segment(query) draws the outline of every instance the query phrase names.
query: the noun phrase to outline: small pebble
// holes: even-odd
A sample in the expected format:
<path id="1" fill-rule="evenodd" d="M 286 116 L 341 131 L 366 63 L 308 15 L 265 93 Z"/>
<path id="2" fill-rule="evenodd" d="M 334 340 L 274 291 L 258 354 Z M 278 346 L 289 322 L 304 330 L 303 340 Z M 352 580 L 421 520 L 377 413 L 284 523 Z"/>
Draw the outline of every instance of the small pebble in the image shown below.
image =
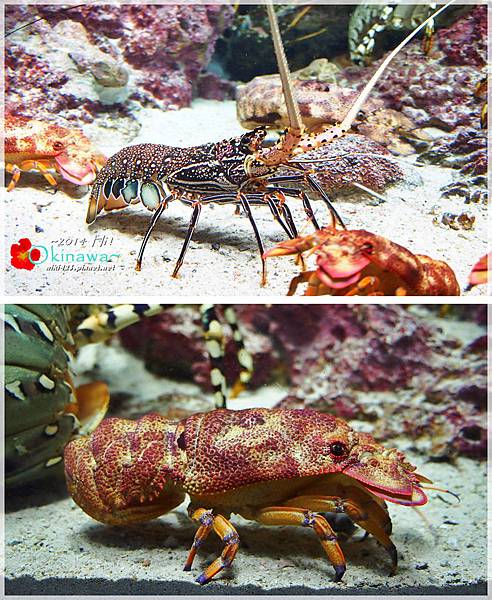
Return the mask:
<path id="1" fill-rule="evenodd" d="M 142 565 L 145 567 L 146 567 L 150 566 L 151 562 L 149 559 L 145 559 L 142 561 Z"/>
<path id="2" fill-rule="evenodd" d="M 163 545 L 168 548 L 175 548 L 179 546 L 179 544 L 176 538 L 171 535 L 164 540 Z"/>
<path id="3" fill-rule="evenodd" d="M 415 565 L 416 570 L 424 570 L 429 568 L 428 564 L 426 563 L 420 563 Z"/>

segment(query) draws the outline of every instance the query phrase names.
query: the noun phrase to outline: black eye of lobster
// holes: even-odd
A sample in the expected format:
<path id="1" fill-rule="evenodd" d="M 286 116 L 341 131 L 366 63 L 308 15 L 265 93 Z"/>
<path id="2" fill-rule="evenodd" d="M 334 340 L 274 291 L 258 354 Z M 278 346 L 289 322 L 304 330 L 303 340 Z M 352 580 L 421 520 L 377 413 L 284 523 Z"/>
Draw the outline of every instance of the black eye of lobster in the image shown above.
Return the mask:
<path id="1" fill-rule="evenodd" d="M 63 143 L 59 141 L 55 141 L 53 144 L 53 149 L 56 151 L 60 151 L 64 149 L 64 145 Z"/>
<path id="2" fill-rule="evenodd" d="M 363 252 L 365 254 L 372 254 L 373 248 L 372 244 L 368 243 L 366 243 L 361 246 L 361 252 Z"/>
<path id="3" fill-rule="evenodd" d="M 346 454 L 347 452 L 347 448 L 345 444 L 341 442 L 335 442 L 331 444 L 330 449 L 331 454 L 335 456 L 342 456 Z"/>
<path id="4" fill-rule="evenodd" d="M 177 443 L 178 447 L 182 450 L 186 450 L 186 445 L 184 431 L 179 435 L 179 436 L 177 439 Z"/>

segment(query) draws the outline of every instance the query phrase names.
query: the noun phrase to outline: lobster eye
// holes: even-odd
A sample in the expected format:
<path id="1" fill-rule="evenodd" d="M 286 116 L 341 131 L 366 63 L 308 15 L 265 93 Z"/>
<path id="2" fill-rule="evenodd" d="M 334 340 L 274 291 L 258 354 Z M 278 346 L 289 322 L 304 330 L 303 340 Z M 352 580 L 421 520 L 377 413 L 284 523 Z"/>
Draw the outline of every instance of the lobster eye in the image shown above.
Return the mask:
<path id="1" fill-rule="evenodd" d="M 53 146 L 53 147 L 55 151 L 61 151 L 64 149 L 64 145 L 62 142 L 58 141 L 54 141 Z"/>
<path id="2" fill-rule="evenodd" d="M 184 451 L 186 448 L 185 436 L 184 431 L 179 435 L 179 436 L 177 439 L 177 444 L 180 449 Z"/>
<path id="3" fill-rule="evenodd" d="M 360 249 L 362 253 L 367 254 L 372 254 L 373 250 L 373 248 L 372 244 L 368 243 L 364 243 L 361 247 Z"/>
<path id="4" fill-rule="evenodd" d="M 342 456 L 346 454 L 347 452 L 347 448 L 345 444 L 341 442 L 334 442 L 330 447 L 330 452 L 335 456 Z"/>

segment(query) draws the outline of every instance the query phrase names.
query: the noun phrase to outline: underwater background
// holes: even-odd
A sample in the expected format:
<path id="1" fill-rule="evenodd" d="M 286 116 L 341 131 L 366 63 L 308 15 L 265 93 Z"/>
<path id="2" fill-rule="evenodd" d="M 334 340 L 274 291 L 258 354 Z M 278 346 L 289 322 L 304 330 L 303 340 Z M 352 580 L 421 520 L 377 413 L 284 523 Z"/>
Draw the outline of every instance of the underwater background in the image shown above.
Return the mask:
<path id="1" fill-rule="evenodd" d="M 461 593 L 472 590 L 481 593 L 485 584 L 486 538 L 482 533 L 486 515 L 486 448 L 487 346 L 486 305 L 234 305 L 243 344 L 253 359 L 252 379 L 244 391 L 226 401 L 230 409 L 260 407 L 311 408 L 343 418 L 357 431 L 371 433 L 387 447 L 398 447 L 437 488 L 449 489 L 460 497 L 461 502 L 440 490 L 429 492 L 429 503 L 418 511 L 392 504 L 388 507 L 394 524 L 393 535 L 400 557 L 398 577 L 388 577 L 379 546 L 370 537 L 363 543 L 348 539 L 355 527 L 347 521 L 335 522 L 350 567 L 341 593 L 404 593 Z M 154 521 L 136 525 L 129 530 L 106 527 L 84 515 L 67 495 L 59 464 L 44 470 L 44 477 L 6 491 L 6 589 L 8 593 L 155 593 L 196 593 L 197 589 L 180 568 L 195 529 L 188 519 L 184 505 Z M 130 326 L 106 342 L 85 345 L 78 350 L 70 372 L 76 387 L 103 380 L 111 391 L 108 415 L 133 418 L 155 411 L 177 421 L 199 411 L 210 411 L 215 407 L 210 379 L 211 366 L 198 305 L 174 306 Z M 285 528 L 283 534 L 235 516 L 241 535 L 241 552 L 233 569 L 207 588 L 213 591 L 238 590 L 245 593 L 313 593 L 334 591 L 316 538 L 298 528 Z M 230 390 L 239 373 L 238 348 L 224 314 L 228 306 L 215 306 L 217 317 L 222 324 L 225 342 L 223 368 Z M 36 448 L 31 445 L 29 456 L 19 454 L 22 444 L 36 442 L 15 431 L 16 419 L 7 417 L 8 446 L 18 453 L 15 464 L 36 462 Z M 24 332 L 40 340 L 33 345 L 32 372 L 39 370 L 44 328 L 28 329 L 22 324 Z M 14 415 L 20 388 L 13 387 L 7 396 L 8 414 Z M 218 540 L 210 543 L 200 560 L 206 565 L 219 547 Z M 97 314 L 96 307 L 72 306 L 70 314 Z M 23 310 L 39 312 L 39 307 L 26 305 Z M 7 350 L 7 370 L 14 359 Z M 39 460 L 45 449 L 39 445 Z"/>

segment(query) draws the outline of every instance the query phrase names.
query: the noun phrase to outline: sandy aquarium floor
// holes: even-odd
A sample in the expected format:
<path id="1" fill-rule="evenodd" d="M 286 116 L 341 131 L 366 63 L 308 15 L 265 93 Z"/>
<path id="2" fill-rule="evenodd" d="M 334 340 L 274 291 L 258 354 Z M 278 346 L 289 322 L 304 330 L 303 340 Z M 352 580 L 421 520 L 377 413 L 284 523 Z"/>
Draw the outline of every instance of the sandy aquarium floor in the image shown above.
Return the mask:
<path id="1" fill-rule="evenodd" d="M 224 294 L 237 296 L 286 295 L 290 279 L 299 272 L 292 258 L 278 258 L 268 260 L 268 286 L 260 287 L 260 261 L 255 239 L 247 216 L 234 214 L 234 208 L 227 206 L 205 206 L 178 279 L 170 277 L 188 226 L 190 208 L 178 202 L 172 203 L 162 216 L 148 244 L 141 273 L 134 270 L 136 256 L 151 214 L 139 204 L 117 213 L 102 214 L 90 228 L 85 223 L 88 191 L 63 181 L 57 194 L 53 194 L 40 175 L 26 174 L 12 193 L 5 193 L 6 277 L 6 294 L 78 295 L 141 294 L 149 295 L 202 296 L 209 294 Z M 454 270 L 463 289 L 473 264 L 486 253 L 487 227 L 485 206 L 465 206 L 462 199 L 440 199 L 440 188 L 456 179 L 457 173 L 452 170 L 433 167 L 405 166 L 406 182 L 385 191 L 386 202 L 374 206 L 374 199 L 359 192 L 346 196 L 332 197 L 350 229 L 365 229 L 387 237 L 412 251 L 446 261 Z M 244 133 L 235 117 L 235 103 L 197 100 L 191 108 L 173 112 L 160 112 L 154 109 L 142 110 L 139 118 L 142 128 L 135 139 L 93 125 L 87 132 L 99 149 L 110 155 L 129 143 L 155 142 L 178 146 L 196 145 Z M 10 266 L 9 246 L 25 236 L 35 245 L 56 248 L 50 258 L 30 271 L 19 270 Z M 111 270 L 48 270 L 71 265 L 64 261 L 62 252 L 116 254 L 109 263 L 97 263 Z M 253 207 L 255 218 L 267 249 L 284 239 L 284 233 L 266 208 Z M 434 216 L 445 212 L 460 213 L 466 210 L 476 215 L 475 229 L 458 231 L 433 223 Z M 302 232 L 311 231 L 298 202 L 291 198 L 295 221 Z M 323 204 L 317 202 L 317 216 L 322 224 L 329 220 Z M 482 295 L 486 293 L 485 286 L 478 286 L 465 295 Z"/>
<path id="2" fill-rule="evenodd" d="M 124 529 L 105 526 L 91 519 L 66 496 L 62 485 L 41 487 L 31 496 L 24 493 L 8 498 L 5 525 L 6 557 L 5 561 L 6 593 L 19 595 L 38 594 L 279 594 L 486 594 L 486 467 L 469 459 L 459 459 L 455 464 L 427 463 L 407 452 L 409 459 L 420 465 L 419 470 L 439 485 L 448 486 L 462 497 L 461 503 L 440 492 L 429 492 L 430 502 L 419 510 L 395 505 L 389 506 L 394 528 L 392 538 L 398 549 L 399 567 L 395 576 L 388 577 L 390 562 L 384 550 L 371 537 L 361 542 L 362 531 L 356 531 L 352 539 L 341 544 L 347 563 L 347 571 L 341 583 L 333 583 L 333 572 L 313 532 L 293 527 L 267 528 L 233 515 L 232 520 L 240 535 L 241 547 L 232 567 L 203 589 L 193 580 L 221 551 L 219 542 L 211 536 L 199 554 L 191 573 L 182 571 L 196 528 L 186 516 L 186 504 L 159 519 Z"/>

